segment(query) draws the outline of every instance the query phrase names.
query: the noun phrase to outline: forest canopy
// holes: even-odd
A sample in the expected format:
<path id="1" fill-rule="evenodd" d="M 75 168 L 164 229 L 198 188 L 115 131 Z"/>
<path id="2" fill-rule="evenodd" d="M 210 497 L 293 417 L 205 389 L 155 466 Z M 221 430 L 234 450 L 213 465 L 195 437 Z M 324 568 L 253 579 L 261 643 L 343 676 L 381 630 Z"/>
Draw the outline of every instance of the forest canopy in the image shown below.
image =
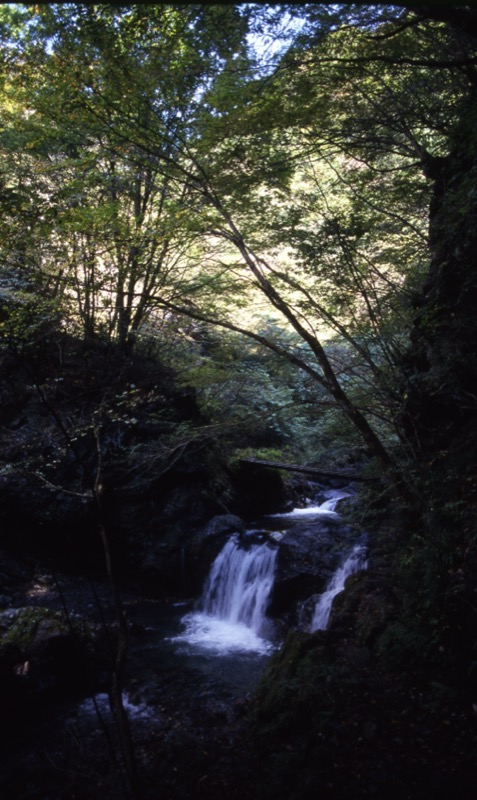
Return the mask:
<path id="1" fill-rule="evenodd" d="M 454 153 L 475 92 L 477 61 L 472 14 L 468 7 L 300 4 L 68 4 L 6 5 L 0 9 L 1 66 L 0 301 L 2 347 L 22 353 L 53 330 L 66 332 L 87 342 L 108 341 L 128 353 L 153 343 L 162 358 L 194 385 L 208 414 L 223 420 L 226 408 L 234 422 L 263 407 L 301 448 L 318 423 L 317 439 L 336 429 L 336 409 L 346 422 L 350 442 L 358 435 L 391 482 L 406 494 L 395 454 L 396 446 L 414 447 L 404 411 L 416 380 L 405 365 L 415 318 L 436 253 L 432 222 L 444 169 Z M 460 213 L 465 216 L 468 199 L 460 198 Z"/>

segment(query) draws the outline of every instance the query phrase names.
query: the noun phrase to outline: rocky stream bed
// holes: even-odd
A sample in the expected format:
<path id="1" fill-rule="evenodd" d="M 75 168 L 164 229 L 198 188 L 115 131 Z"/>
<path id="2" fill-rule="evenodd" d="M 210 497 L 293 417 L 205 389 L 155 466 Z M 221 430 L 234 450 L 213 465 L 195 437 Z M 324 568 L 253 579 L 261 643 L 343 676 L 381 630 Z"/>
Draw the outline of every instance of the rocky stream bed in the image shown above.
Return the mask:
<path id="1" fill-rule="evenodd" d="M 339 595 L 329 630 L 309 633 L 299 621 L 308 614 L 298 586 L 306 587 L 307 596 L 323 591 L 349 541 L 349 530 L 338 536 L 333 515 L 320 519 L 327 556 L 322 551 L 321 574 L 296 541 L 306 542 L 311 521 L 304 516 L 282 552 L 290 554 L 279 561 L 269 609 L 274 613 L 275 642 L 268 653 L 208 653 L 177 639 L 184 627 L 183 616 L 195 606 L 191 597 L 150 597 L 137 588 L 122 588 L 121 595 L 128 622 L 129 651 L 123 679 L 123 700 L 129 719 L 139 780 L 136 795 L 144 800 L 243 800 L 293 800 L 379 798 L 410 800 L 426 797 L 466 800 L 474 798 L 477 774 L 473 757 L 477 732 L 475 707 L 468 696 L 428 681 L 411 668 L 391 672 L 379 668 L 372 642 L 393 610 L 392 596 L 378 552 L 370 570 L 348 580 L 346 595 Z M 1 796 L 17 800 L 124 800 L 132 797 L 122 759 L 117 725 L 108 702 L 111 659 L 108 645 L 116 639 L 116 625 L 109 587 L 104 582 L 67 574 L 5 554 L 2 559 L 3 607 L 0 623 L 3 637 L 18 609 L 29 609 L 22 624 L 35 630 L 30 657 L 14 652 L 2 660 L 3 747 L 0 762 Z M 82 638 L 80 650 L 68 627 L 70 622 Z M 282 529 L 285 521 L 268 519 L 271 530 Z M 222 527 L 216 520 L 210 529 L 216 532 Z"/>
<path id="2" fill-rule="evenodd" d="M 249 665 L 221 677 L 220 670 L 207 668 L 202 661 L 173 658 L 172 646 L 161 646 L 163 634 L 173 631 L 181 609 L 172 602 L 155 602 L 129 592 L 123 592 L 123 602 L 130 621 L 129 650 L 123 697 L 130 721 L 143 796 L 177 798 L 234 796 L 244 774 L 243 763 L 235 767 L 237 742 L 243 738 L 243 722 L 254 681 Z M 119 798 L 129 797 L 115 722 L 109 709 L 107 673 L 100 670 L 90 690 L 72 685 L 79 676 L 72 674 L 68 692 L 41 690 L 41 703 L 37 696 L 10 711 L 0 766 L 0 784 L 3 796 L 22 800 Z M 107 586 L 81 578 L 55 577 L 43 572 L 24 588 L 16 591 L 14 601 L 19 607 L 37 609 L 40 617 L 44 615 L 43 608 L 61 612 L 64 606 L 92 621 L 97 620 L 99 602 L 106 624 L 114 630 L 113 613 Z M 28 666 L 24 666 L 24 673 L 16 678 L 26 684 L 30 681 Z M 257 679 L 259 665 L 254 664 Z"/>
<path id="3" fill-rule="evenodd" d="M 129 718 L 142 796 L 152 798 L 239 797 L 252 792 L 261 769 L 248 736 L 248 717 L 255 691 L 266 664 L 287 629 L 300 594 L 323 586 L 339 556 L 339 546 L 350 532 L 347 528 L 337 536 L 338 527 L 332 511 L 321 517 L 321 542 L 312 541 L 309 515 L 295 521 L 295 530 L 287 518 L 263 520 L 249 532 L 238 518 L 227 516 L 213 519 L 194 539 L 188 558 L 196 568 L 198 543 L 212 552 L 219 550 L 234 523 L 246 549 L 255 541 L 284 539 L 274 589 L 268 603 L 274 615 L 274 641 L 263 650 L 221 647 L 220 653 L 192 645 L 181 637 L 184 616 L 196 606 L 196 600 L 178 595 L 170 598 L 145 596 L 139 589 L 122 589 L 121 597 L 128 624 L 128 654 L 123 679 L 123 702 Z M 0 783 L 6 796 L 27 800 L 38 798 L 117 798 L 129 796 L 116 721 L 110 709 L 108 694 L 117 627 L 110 589 L 106 583 L 80 575 L 60 573 L 5 553 L 3 560 L 3 610 L 0 614 L 7 742 L 1 759 Z"/>

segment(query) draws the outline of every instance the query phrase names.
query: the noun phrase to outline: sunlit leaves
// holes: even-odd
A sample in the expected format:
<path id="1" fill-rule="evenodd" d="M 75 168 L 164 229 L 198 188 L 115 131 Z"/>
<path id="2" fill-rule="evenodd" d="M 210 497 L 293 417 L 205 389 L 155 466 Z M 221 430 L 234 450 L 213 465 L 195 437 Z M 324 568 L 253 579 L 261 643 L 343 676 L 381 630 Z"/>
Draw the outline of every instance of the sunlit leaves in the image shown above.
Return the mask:
<path id="1" fill-rule="evenodd" d="M 86 336 L 105 335 L 127 347 L 148 321 L 153 325 L 161 307 L 257 335 L 261 319 L 272 312 L 284 322 L 263 341 L 301 366 L 322 388 L 323 382 L 354 416 L 340 388 L 366 384 L 393 392 L 400 375 L 390 380 L 409 321 L 409 300 L 426 267 L 426 212 L 430 186 L 420 172 L 424 159 L 443 156 L 469 80 L 464 71 L 454 67 L 455 41 L 445 26 L 396 9 L 304 5 L 299 9 L 228 5 L 65 5 L 5 14 L 13 29 L 3 96 L 7 122 L 2 140 L 7 175 L 3 196 L 18 241 L 14 260 L 30 269 L 42 291 L 62 298 L 66 315 L 79 321 Z M 346 371 L 340 358 L 327 362 L 323 343 L 336 336 L 350 366 Z M 302 339 L 299 361 L 294 343 L 282 347 L 284 332 L 293 329 Z"/>
<path id="2" fill-rule="evenodd" d="M 22 148 L 30 157 L 29 168 L 37 174 L 28 181 L 28 196 L 36 210 L 37 232 L 41 234 L 31 266 L 40 266 L 43 276 L 56 264 L 64 296 L 73 300 L 86 332 L 100 332 L 124 342 L 146 319 L 156 292 L 163 291 L 177 265 L 182 271 L 187 263 L 188 241 L 196 235 L 184 207 L 188 192 L 184 187 L 180 163 L 201 98 L 217 70 L 240 47 L 242 18 L 236 9 L 162 6 L 87 7 L 70 5 L 28 11 L 24 25 L 18 28 L 11 76 L 10 97 L 19 89 L 22 101 L 15 104 L 2 141 L 10 154 Z M 48 202 L 44 213 L 39 212 L 42 195 Z M 10 196 L 20 211 L 19 193 Z M 17 215 L 16 226 L 22 228 L 22 220 Z"/>

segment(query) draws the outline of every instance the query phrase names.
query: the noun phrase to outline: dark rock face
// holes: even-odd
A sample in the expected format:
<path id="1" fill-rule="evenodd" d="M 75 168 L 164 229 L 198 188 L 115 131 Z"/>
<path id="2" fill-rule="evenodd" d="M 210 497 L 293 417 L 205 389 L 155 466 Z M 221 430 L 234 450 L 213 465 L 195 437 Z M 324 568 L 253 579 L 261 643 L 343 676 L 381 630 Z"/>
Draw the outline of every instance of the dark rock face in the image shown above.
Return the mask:
<path id="1" fill-rule="evenodd" d="M 197 471 L 192 473 L 174 470 L 158 485 L 143 493 L 127 492 L 116 492 L 105 498 L 105 509 L 116 553 L 118 570 L 127 578 L 133 577 L 154 594 L 170 596 L 194 593 L 195 582 L 188 567 L 186 573 L 186 554 L 197 530 L 221 509 L 211 490 L 208 478 L 199 462 Z"/>
<path id="2" fill-rule="evenodd" d="M 0 543 L 14 552 L 27 552 L 40 558 L 54 554 L 57 559 L 75 568 L 91 565 L 99 566 L 104 561 L 98 531 L 97 515 L 91 497 L 80 497 L 69 495 L 65 492 L 51 490 L 33 479 L 29 480 L 17 474 L 0 479 Z"/>
<path id="3" fill-rule="evenodd" d="M 236 496 L 240 499 L 234 510 L 245 517 L 254 517 L 287 509 L 288 495 L 280 473 L 275 470 L 262 468 L 252 464 L 242 463 L 239 468 L 232 477 Z"/>
<path id="4" fill-rule="evenodd" d="M 311 528 L 308 522 L 295 522 L 293 528 L 286 533 L 280 541 L 275 580 L 269 610 L 272 615 L 290 612 L 299 600 L 304 600 L 311 595 L 322 592 L 328 580 L 338 565 L 341 558 L 344 544 L 348 538 L 352 539 L 352 531 L 336 518 L 325 516 Z"/>
<path id="5" fill-rule="evenodd" d="M 244 521 L 236 515 L 229 514 L 214 516 L 207 524 L 198 530 L 188 542 L 185 554 L 186 571 L 188 576 L 191 593 L 196 594 L 200 592 L 204 584 L 213 562 L 225 544 L 228 538 L 234 533 L 244 531 L 245 527 Z"/>
<path id="6" fill-rule="evenodd" d="M 416 520 L 412 519 L 405 534 L 413 536 L 414 553 L 410 566 L 414 598 L 419 595 L 420 585 L 426 585 L 426 608 L 419 610 L 423 617 L 440 618 L 439 631 L 452 631 L 451 642 L 442 642 L 442 652 L 459 653 L 459 666 L 475 660 L 468 644 L 476 639 L 469 632 L 472 626 L 470 608 L 474 606 L 477 565 L 477 534 L 476 521 L 477 485 L 475 467 L 477 456 L 477 270 L 477 138 L 476 133 L 477 107 L 476 95 L 473 91 L 466 101 L 449 145 L 449 152 L 435 181 L 430 212 L 429 236 L 431 263 L 428 278 L 422 289 L 411 333 L 411 342 L 404 365 L 406 374 L 405 399 L 401 421 L 404 434 L 402 439 L 410 445 L 411 456 L 416 466 L 416 484 L 420 493 L 423 515 L 419 536 L 415 536 Z"/>

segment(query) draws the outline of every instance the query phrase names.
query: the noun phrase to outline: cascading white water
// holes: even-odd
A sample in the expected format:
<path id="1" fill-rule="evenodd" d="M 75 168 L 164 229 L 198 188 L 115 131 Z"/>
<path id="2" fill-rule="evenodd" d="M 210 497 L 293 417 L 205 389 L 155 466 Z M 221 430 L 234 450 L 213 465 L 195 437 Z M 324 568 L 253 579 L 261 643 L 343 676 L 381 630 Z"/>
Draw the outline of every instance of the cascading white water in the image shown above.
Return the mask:
<path id="1" fill-rule="evenodd" d="M 287 518 L 316 517 L 322 515 L 337 515 L 335 509 L 339 501 L 351 495 L 349 493 L 339 490 L 331 490 L 327 493 L 328 499 L 317 506 L 311 505 L 301 508 L 296 508 L 289 512 L 270 515 L 267 516 L 272 517 Z"/>
<path id="2" fill-rule="evenodd" d="M 274 579 L 275 565 L 278 549 L 271 544 L 271 540 L 280 541 L 284 531 L 268 531 L 268 541 L 263 543 L 251 542 L 244 547 L 238 534 L 231 537 L 213 563 L 204 590 L 199 609 L 183 617 L 184 632 L 178 636 L 173 637 L 173 641 L 182 642 L 196 649 L 201 649 L 224 655 L 234 652 L 267 653 L 274 647 L 267 639 L 267 625 L 266 608 Z M 334 597 L 343 589 L 346 578 L 357 570 L 366 568 L 364 547 L 360 545 L 354 548 L 335 573 L 326 589 L 317 602 L 309 630 L 326 629 Z M 338 516 L 335 509 L 339 501 L 351 495 L 344 490 L 330 490 L 327 495 L 328 499 L 319 505 L 295 509 L 291 512 L 273 515 L 268 517 L 298 519 L 308 517 L 313 525 L 313 517 L 328 516 Z"/>
<path id="3" fill-rule="evenodd" d="M 221 653 L 227 653 L 234 650 L 261 652 L 266 652 L 273 646 L 262 636 L 266 635 L 266 607 L 273 581 L 277 549 L 267 543 L 252 543 L 245 548 L 240 546 L 239 536 L 235 535 L 226 544 L 214 562 L 205 586 L 200 610 L 184 616 L 185 633 L 174 639 Z"/>
<path id="4" fill-rule="evenodd" d="M 365 551 L 363 545 L 356 545 L 351 553 L 338 568 L 332 577 L 325 591 L 320 597 L 315 607 L 314 613 L 310 627 L 310 631 L 325 630 L 327 627 L 331 611 L 333 600 L 337 594 L 341 592 L 344 588 L 346 579 L 352 574 L 358 571 L 366 568 L 366 561 L 364 555 Z"/>
<path id="5" fill-rule="evenodd" d="M 203 601 L 203 611 L 207 614 L 232 623 L 242 623 L 259 634 L 264 624 L 267 600 L 272 586 L 277 549 L 265 544 L 252 545 L 246 550 L 239 546 L 238 537 L 232 537 L 215 560 L 205 587 Z"/>

